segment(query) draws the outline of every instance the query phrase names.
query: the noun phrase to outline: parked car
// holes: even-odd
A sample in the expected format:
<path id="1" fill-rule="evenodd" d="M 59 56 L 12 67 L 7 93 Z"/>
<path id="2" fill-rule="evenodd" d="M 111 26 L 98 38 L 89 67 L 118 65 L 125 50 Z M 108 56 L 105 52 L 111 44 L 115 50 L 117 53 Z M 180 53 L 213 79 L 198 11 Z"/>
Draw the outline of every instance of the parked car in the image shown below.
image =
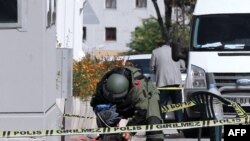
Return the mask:
<path id="1" fill-rule="evenodd" d="M 142 73 L 149 79 L 153 81 L 154 84 L 156 81 L 154 73 L 150 70 L 150 65 L 149 67 L 151 56 L 151 54 L 141 54 L 139 55 L 134 55 L 124 56 L 123 58 L 124 62 L 123 62 L 124 64 L 128 63 L 132 63 L 133 65 L 134 66 L 141 69 Z"/>

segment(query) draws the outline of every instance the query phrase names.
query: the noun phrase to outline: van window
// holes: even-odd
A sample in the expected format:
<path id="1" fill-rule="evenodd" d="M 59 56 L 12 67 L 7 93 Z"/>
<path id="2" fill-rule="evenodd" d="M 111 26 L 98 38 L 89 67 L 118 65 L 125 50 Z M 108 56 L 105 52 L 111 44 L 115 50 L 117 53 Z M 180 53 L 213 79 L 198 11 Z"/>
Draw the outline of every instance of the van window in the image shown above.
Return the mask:
<path id="1" fill-rule="evenodd" d="M 224 15 L 218 15 L 198 16 L 196 17 L 194 22 L 192 37 L 192 42 L 193 50 L 217 50 L 250 50 L 250 14 L 226 14 L 228 15 L 222 14 Z"/>

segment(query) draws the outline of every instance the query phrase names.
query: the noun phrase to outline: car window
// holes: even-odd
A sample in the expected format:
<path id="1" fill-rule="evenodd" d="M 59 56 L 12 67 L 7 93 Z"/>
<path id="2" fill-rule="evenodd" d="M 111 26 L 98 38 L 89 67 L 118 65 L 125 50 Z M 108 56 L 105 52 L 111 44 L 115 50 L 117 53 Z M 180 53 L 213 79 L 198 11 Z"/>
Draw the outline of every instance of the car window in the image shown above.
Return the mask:
<path id="1" fill-rule="evenodd" d="M 142 71 L 142 73 L 147 74 L 149 74 L 153 72 L 151 71 L 149 66 L 150 60 L 151 59 L 136 59 L 134 60 L 130 60 L 126 61 L 132 63 L 135 67 L 140 68 Z"/>

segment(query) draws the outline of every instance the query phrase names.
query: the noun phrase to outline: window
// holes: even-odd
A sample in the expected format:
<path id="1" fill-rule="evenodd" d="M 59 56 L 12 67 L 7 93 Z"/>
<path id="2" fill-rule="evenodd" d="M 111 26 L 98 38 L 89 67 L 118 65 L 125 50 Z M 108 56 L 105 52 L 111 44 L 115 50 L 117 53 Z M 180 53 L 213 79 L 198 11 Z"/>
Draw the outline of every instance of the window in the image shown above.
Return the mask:
<path id="1" fill-rule="evenodd" d="M 250 50 L 250 15 L 248 14 L 219 14 L 215 15 L 209 15 L 199 16 L 195 17 L 193 24 L 192 43 L 192 48 L 193 50 L 202 51 L 222 51 L 227 50 L 225 51 L 246 50 Z"/>
<path id="2" fill-rule="evenodd" d="M 106 41 L 116 41 L 116 28 L 106 28 Z"/>
<path id="3" fill-rule="evenodd" d="M 12 28 L 21 27 L 21 0 L 0 0 L 0 28 Z"/>
<path id="4" fill-rule="evenodd" d="M 136 8 L 146 8 L 147 6 L 147 0 L 136 0 Z"/>
<path id="5" fill-rule="evenodd" d="M 140 59 L 133 59 L 126 61 L 132 63 L 135 67 L 140 68 L 143 74 L 144 73 L 149 74 L 153 72 L 151 71 L 149 65 L 150 67 L 150 58 L 146 59 L 142 59 L 144 58 Z"/>
<path id="6" fill-rule="evenodd" d="M 86 27 L 83 27 L 83 40 L 86 40 Z"/>
<path id="7" fill-rule="evenodd" d="M 116 0 L 106 0 L 106 8 L 115 9 L 116 9 Z"/>

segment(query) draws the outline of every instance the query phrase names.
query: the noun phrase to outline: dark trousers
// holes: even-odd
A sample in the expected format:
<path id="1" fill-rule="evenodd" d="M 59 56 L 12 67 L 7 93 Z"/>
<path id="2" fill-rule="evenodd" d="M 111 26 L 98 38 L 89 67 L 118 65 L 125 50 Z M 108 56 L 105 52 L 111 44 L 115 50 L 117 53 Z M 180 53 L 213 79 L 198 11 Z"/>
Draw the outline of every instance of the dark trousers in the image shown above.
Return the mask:
<path id="1" fill-rule="evenodd" d="M 172 100 L 172 104 L 181 103 L 182 101 L 182 94 L 181 90 L 160 90 L 160 105 L 162 106 L 167 105 L 170 99 Z M 183 121 L 183 111 L 181 110 L 176 110 L 178 111 L 174 111 L 175 119 L 176 122 L 180 122 Z M 173 85 L 169 86 L 164 86 L 164 88 L 169 87 L 179 87 L 179 85 Z M 165 120 L 165 114 L 167 113 L 162 113 L 161 115 L 163 120 Z"/>

